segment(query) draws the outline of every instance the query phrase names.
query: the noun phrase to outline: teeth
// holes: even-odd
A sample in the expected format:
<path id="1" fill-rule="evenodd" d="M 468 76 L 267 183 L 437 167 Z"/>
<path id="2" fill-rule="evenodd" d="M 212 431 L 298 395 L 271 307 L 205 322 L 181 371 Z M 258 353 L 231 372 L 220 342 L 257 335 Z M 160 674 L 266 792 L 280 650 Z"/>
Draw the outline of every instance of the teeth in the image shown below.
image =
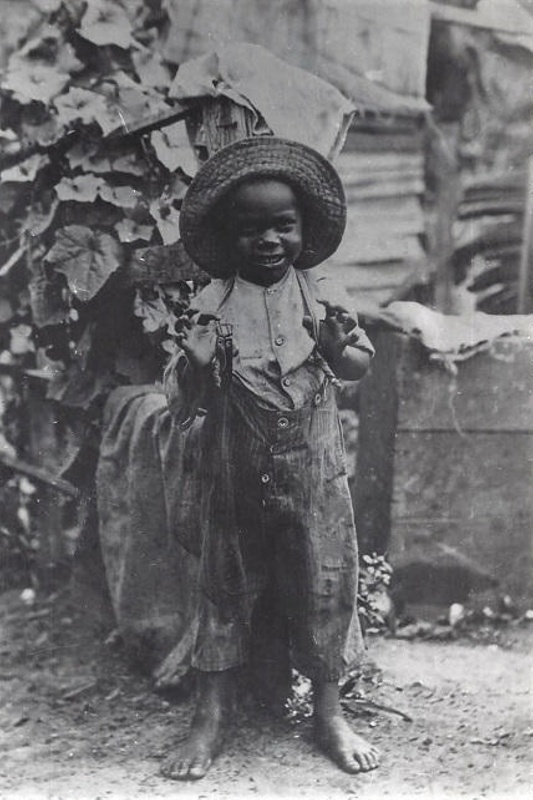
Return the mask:
<path id="1" fill-rule="evenodd" d="M 279 256 L 275 257 L 263 257 L 259 259 L 258 258 L 258 263 L 269 264 L 273 264 L 277 263 L 281 260 L 282 256 Z"/>

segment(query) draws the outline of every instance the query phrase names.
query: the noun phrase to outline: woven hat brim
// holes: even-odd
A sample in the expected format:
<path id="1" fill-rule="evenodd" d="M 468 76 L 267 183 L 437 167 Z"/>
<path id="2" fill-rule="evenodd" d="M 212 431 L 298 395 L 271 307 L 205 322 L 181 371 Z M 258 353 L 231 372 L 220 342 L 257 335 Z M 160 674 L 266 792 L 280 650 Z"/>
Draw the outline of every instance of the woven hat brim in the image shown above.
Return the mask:
<path id="1" fill-rule="evenodd" d="M 304 247 L 294 266 L 305 269 L 318 265 L 334 253 L 342 239 L 346 223 L 346 204 L 344 191 L 340 178 L 331 163 L 318 152 L 300 143 L 271 136 L 263 136 L 243 140 L 220 149 L 197 172 L 184 198 L 180 214 L 180 234 L 185 248 L 192 259 L 214 277 L 228 277 L 234 270 L 228 259 L 227 251 L 217 226 L 213 224 L 213 212 L 230 190 L 245 181 L 257 177 L 268 177 L 290 183 L 303 206 L 304 224 Z"/>

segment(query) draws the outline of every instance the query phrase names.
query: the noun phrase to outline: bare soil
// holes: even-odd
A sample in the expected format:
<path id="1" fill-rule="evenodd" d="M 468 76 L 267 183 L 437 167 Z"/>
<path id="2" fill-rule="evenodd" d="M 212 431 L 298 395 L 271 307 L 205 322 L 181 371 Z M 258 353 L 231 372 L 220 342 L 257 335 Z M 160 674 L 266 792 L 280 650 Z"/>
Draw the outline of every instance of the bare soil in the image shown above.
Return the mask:
<path id="1" fill-rule="evenodd" d="M 18 591 L 0 596 L 0 798 L 4 799 L 91 800 L 186 797 L 202 799 L 239 797 L 362 798 L 426 797 L 431 798 L 525 798 L 532 795 L 531 646 L 533 642 L 533 625 L 525 623 L 480 632 L 478 636 L 447 642 L 406 641 L 378 636 L 369 641 L 369 659 L 381 669 L 369 669 L 358 690 L 364 698 L 389 709 L 383 710 L 357 702 L 358 717 L 351 715 L 354 727 L 381 747 L 384 763 L 375 773 L 353 776 L 342 773 L 313 746 L 309 720 L 280 719 L 250 704 L 239 714 L 232 739 L 208 776 L 198 783 L 178 784 L 159 777 L 160 762 L 185 735 L 192 700 L 155 694 L 148 678 L 136 673 L 117 642 L 104 643 L 105 635 L 87 624 L 63 597 L 28 607 L 21 602 Z"/>

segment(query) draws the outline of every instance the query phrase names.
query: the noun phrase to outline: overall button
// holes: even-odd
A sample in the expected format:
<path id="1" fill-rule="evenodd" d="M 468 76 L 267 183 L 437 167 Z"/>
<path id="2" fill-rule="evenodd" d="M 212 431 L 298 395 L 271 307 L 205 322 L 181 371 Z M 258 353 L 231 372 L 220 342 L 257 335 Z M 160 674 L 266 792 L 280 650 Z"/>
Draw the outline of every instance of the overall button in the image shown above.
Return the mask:
<path id="1" fill-rule="evenodd" d="M 265 473 L 261 475 L 261 482 L 264 484 L 268 483 L 270 480 L 270 476 L 267 474 Z"/>
<path id="2" fill-rule="evenodd" d="M 281 335 L 279 335 L 275 340 L 275 344 L 279 346 L 283 345 L 285 341 L 285 338 Z"/>
<path id="3" fill-rule="evenodd" d="M 322 397 L 320 393 L 316 393 L 314 398 L 314 402 L 315 406 L 319 406 L 322 401 Z"/>
<path id="4" fill-rule="evenodd" d="M 287 428 L 289 424 L 289 420 L 285 417 L 279 417 L 277 423 L 278 428 L 282 429 L 286 429 Z"/>
<path id="5" fill-rule="evenodd" d="M 282 379 L 282 384 L 284 387 L 288 387 L 291 385 L 292 381 L 289 377 L 286 377 Z"/>

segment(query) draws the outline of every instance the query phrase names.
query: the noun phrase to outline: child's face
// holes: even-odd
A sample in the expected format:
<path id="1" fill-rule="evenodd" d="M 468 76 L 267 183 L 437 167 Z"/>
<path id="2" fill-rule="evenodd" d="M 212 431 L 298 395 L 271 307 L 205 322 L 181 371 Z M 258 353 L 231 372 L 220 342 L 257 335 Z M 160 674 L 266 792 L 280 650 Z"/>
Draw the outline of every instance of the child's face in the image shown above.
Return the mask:
<path id="1" fill-rule="evenodd" d="M 295 195 L 291 187 L 285 183 L 270 179 L 259 179 L 244 183 L 233 191 L 226 211 L 227 219 L 228 242 L 239 274 L 246 280 L 264 286 L 269 286 L 281 279 L 300 254 L 303 246 L 302 237 L 302 215 Z"/>

